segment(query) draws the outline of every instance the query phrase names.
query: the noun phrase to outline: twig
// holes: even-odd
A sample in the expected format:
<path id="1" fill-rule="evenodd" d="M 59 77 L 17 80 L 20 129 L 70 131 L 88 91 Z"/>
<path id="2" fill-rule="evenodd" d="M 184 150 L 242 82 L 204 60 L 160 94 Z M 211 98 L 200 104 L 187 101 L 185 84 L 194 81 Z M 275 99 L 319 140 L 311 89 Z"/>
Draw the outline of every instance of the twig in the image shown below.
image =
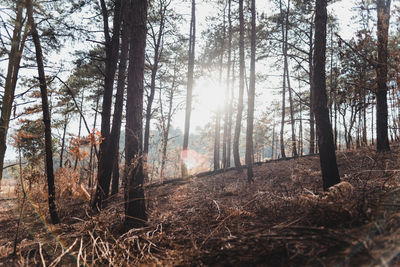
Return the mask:
<path id="1" fill-rule="evenodd" d="M 216 200 L 213 200 L 213 201 L 217 207 L 218 211 L 218 213 L 219 213 L 217 218 L 215 219 L 218 220 L 219 219 L 221 214 L 219 205 L 218 204 Z"/>
<path id="2" fill-rule="evenodd" d="M 46 264 L 43 256 L 41 243 L 39 241 L 39 253 L 41 258 L 42 264 L 44 267 L 46 267 Z"/>

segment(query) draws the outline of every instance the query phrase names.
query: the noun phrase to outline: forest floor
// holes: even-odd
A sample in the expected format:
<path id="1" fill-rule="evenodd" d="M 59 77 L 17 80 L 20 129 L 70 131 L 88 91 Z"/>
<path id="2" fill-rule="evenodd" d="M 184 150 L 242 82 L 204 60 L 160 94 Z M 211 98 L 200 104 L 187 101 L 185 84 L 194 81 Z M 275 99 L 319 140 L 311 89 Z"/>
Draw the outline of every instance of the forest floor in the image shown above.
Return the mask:
<path id="1" fill-rule="evenodd" d="M 126 233 L 122 231 L 124 208 L 122 192 L 110 199 L 106 208 L 98 214 L 93 213 L 75 185 L 67 184 L 57 186 L 64 188 L 57 202 L 62 223 L 54 226 L 46 223 L 48 217 L 45 198 L 33 190 L 25 202 L 15 255 L 13 251 L 22 202 L 21 197 L 3 191 L 0 201 L 0 266 L 41 265 L 49 266 L 64 265 L 98 265 L 189 266 L 395 266 L 400 266 L 400 258 L 396 257 L 400 250 L 400 169 L 399 147 L 393 144 L 391 153 L 377 154 L 372 147 L 338 153 L 337 157 L 342 183 L 326 193 L 322 192 L 322 186 L 318 156 L 309 156 L 260 164 L 254 167 L 255 178 L 253 183 L 247 184 L 246 170 L 240 173 L 234 170 L 212 175 L 192 178 L 188 180 L 176 179 L 147 185 L 145 189 L 149 221 L 145 228 L 134 229 Z"/>

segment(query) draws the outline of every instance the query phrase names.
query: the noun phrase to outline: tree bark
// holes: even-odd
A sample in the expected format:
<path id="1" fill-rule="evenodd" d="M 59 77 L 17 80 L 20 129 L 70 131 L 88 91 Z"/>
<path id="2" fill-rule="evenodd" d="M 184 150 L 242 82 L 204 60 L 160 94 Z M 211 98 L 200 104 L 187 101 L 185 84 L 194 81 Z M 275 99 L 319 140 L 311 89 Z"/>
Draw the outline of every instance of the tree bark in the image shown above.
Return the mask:
<path id="1" fill-rule="evenodd" d="M 314 89 L 313 88 L 313 49 L 314 45 L 313 40 L 313 25 L 314 24 L 310 23 L 310 28 L 309 37 L 310 35 L 309 44 L 308 58 L 309 64 L 309 72 L 310 92 L 310 112 L 309 116 L 310 122 L 310 133 L 309 150 L 309 154 L 314 154 L 315 152 L 315 119 L 314 112 L 312 108 L 313 94 Z"/>
<path id="2" fill-rule="evenodd" d="M 231 87 L 230 80 L 231 63 L 232 45 L 232 32 L 231 9 L 231 0 L 227 0 L 228 4 L 228 48 L 227 71 L 226 85 L 225 100 L 225 109 L 224 122 L 223 145 L 223 153 L 222 157 L 223 167 L 225 169 L 229 167 L 228 159 L 228 155 L 230 152 L 230 148 L 228 152 L 228 142 L 228 139 L 230 143 L 230 138 L 231 132 L 228 132 L 230 119 L 230 101 L 231 103 L 230 94 L 230 85 Z"/>
<path id="3" fill-rule="evenodd" d="M 387 94 L 388 89 L 387 85 L 388 65 L 387 67 L 388 57 L 388 33 L 390 17 L 390 10 L 391 0 L 377 0 L 377 21 L 378 53 L 376 70 L 377 76 L 376 103 L 376 115 L 377 151 L 380 152 L 390 151 L 388 136 L 388 117 Z"/>
<path id="4" fill-rule="evenodd" d="M 9 58 L 5 83 L 4 94 L 1 106 L 0 129 L 0 190 L 3 173 L 4 160 L 7 147 L 7 140 L 8 130 L 12 107 L 14 100 L 15 89 L 17 84 L 18 75 L 23 51 L 26 38 L 29 30 L 26 27 L 22 37 L 23 17 L 24 0 L 16 1 L 16 15 L 12 39 L 10 41 L 11 45 L 11 49 L 9 54 Z"/>
<path id="5" fill-rule="evenodd" d="M 143 151 L 145 156 L 145 160 L 147 160 L 148 150 L 149 152 L 150 128 L 150 124 L 152 112 L 152 104 L 154 100 L 155 93 L 156 77 L 159 67 L 159 61 L 162 55 L 162 50 L 163 50 L 162 46 L 163 42 L 162 41 L 164 33 L 165 22 L 165 14 L 167 7 L 162 4 L 161 1 L 159 10 L 160 22 L 157 38 L 155 36 L 153 37 L 154 45 L 154 51 L 153 64 L 151 70 L 150 93 L 147 98 L 146 116 L 144 136 L 144 146 Z"/>
<path id="6" fill-rule="evenodd" d="M 317 127 L 319 153 L 323 184 L 323 189 L 326 191 L 330 187 L 340 182 L 340 178 L 336 161 L 335 149 L 333 139 L 332 128 L 329 117 L 329 110 L 327 105 L 326 84 L 326 75 L 325 71 L 326 57 L 326 35 L 327 13 L 327 0 L 316 0 L 315 31 L 315 42 L 313 63 L 314 67 L 313 80 L 313 96 L 312 107 L 315 115 Z"/>
<path id="7" fill-rule="evenodd" d="M 98 164 L 98 179 L 102 174 L 105 167 L 105 163 L 110 164 L 105 159 L 111 156 L 106 154 L 109 141 L 110 129 L 111 111 L 115 74 L 116 73 L 119 55 L 122 9 L 122 0 L 116 0 L 114 3 L 114 11 L 112 36 L 110 36 L 110 31 L 108 22 L 109 16 L 105 0 L 100 0 L 100 4 L 103 18 L 106 57 L 105 61 L 104 82 L 104 87 L 102 107 L 101 118 L 101 136 L 103 140 L 100 145 L 100 150 Z M 108 196 L 109 189 L 104 188 L 106 181 L 102 180 L 103 181 L 98 180 L 98 183 L 96 191 L 100 188 L 102 196 L 101 199 L 104 199 L 104 196 Z M 100 193 L 96 193 L 95 197 L 92 201 L 93 205 L 99 204 Z M 110 168 L 112 170 L 112 163 Z"/>
<path id="8" fill-rule="evenodd" d="M 117 194 L 119 190 L 119 176 L 120 178 L 119 171 L 119 140 L 118 142 L 113 166 L 112 177 L 111 196 Z"/>
<path id="9" fill-rule="evenodd" d="M 52 224 L 56 224 L 60 222 L 58 215 L 56 206 L 55 201 L 55 194 L 53 162 L 52 145 L 51 126 L 51 122 L 49 109 L 49 105 L 47 95 L 47 87 L 44 69 L 43 55 L 39 35 L 37 31 L 33 16 L 32 0 L 27 0 L 26 5 L 28 16 L 28 20 L 31 27 L 31 33 L 35 47 L 36 57 L 38 72 L 40 87 L 41 98 L 42 102 L 43 120 L 45 128 L 45 142 L 46 164 L 46 169 L 48 189 L 48 197 L 49 211 L 51 219 Z"/>
<path id="10" fill-rule="evenodd" d="M 243 0 L 239 0 L 239 25 L 240 23 L 239 32 L 239 93 L 237 113 L 236 119 L 234 136 L 233 145 L 233 153 L 235 166 L 238 171 L 242 171 L 242 166 L 240 161 L 239 144 L 240 135 L 241 129 L 242 118 L 243 108 L 244 81 L 244 71 L 245 66 L 244 57 L 244 28 L 243 5 Z"/>
<path id="11" fill-rule="evenodd" d="M 253 149 L 253 141 L 254 113 L 255 91 L 255 67 L 256 45 L 256 7 L 255 0 L 251 0 L 251 49 L 250 72 L 250 78 L 248 96 L 248 112 L 247 119 L 246 142 L 246 154 L 247 176 L 248 181 L 250 184 L 253 180 L 253 164 L 254 160 Z"/>
<path id="12" fill-rule="evenodd" d="M 130 8 L 130 16 L 132 23 L 130 27 L 131 31 L 130 49 L 129 56 L 128 81 L 126 107 L 126 135 L 125 148 L 126 158 L 127 182 L 125 194 L 125 225 L 126 229 L 141 227 L 146 223 L 147 219 L 143 184 L 145 176 L 143 168 L 142 132 L 143 108 L 143 92 L 144 70 L 145 55 L 146 39 L 147 1 L 139 0 L 132 0 Z"/>
<path id="13" fill-rule="evenodd" d="M 61 149 L 60 156 L 60 162 L 59 167 L 62 168 L 63 166 L 63 159 L 65 143 L 66 132 L 68 123 L 68 119 L 66 114 L 64 118 L 64 123 L 62 139 Z"/>
<path id="14" fill-rule="evenodd" d="M 111 133 L 109 135 L 107 145 L 105 148 L 105 152 L 100 158 L 98 172 L 98 183 L 96 188 L 96 192 L 92 201 L 92 208 L 102 208 L 103 200 L 108 197 L 109 193 L 111 178 L 116 153 L 118 153 L 123 106 L 123 99 L 125 88 L 127 60 L 130 42 L 130 33 L 129 29 L 130 25 L 129 20 L 129 14 L 127 14 L 127 7 L 123 5 L 124 10 L 123 15 L 122 43 L 121 48 L 120 62 L 118 72 L 117 90 L 115 99 L 114 110 Z"/>
<path id="15" fill-rule="evenodd" d="M 192 0 L 191 15 L 190 31 L 189 40 L 189 54 L 188 69 L 187 92 L 186 99 L 185 122 L 184 137 L 182 150 L 181 161 L 181 169 L 182 177 L 188 177 L 188 171 L 183 159 L 187 154 L 189 142 L 190 119 L 191 115 L 192 107 L 192 92 L 194 81 L 194 67 L 195 53 L 196 31 L 196 5 L 195 0 Z"/>

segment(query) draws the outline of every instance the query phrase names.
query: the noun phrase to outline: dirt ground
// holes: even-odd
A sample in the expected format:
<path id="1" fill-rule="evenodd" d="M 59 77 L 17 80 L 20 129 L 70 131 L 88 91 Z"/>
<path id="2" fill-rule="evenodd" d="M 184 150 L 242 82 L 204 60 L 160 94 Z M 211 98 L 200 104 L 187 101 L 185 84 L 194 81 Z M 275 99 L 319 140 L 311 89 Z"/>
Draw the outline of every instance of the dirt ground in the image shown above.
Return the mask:
<path id="1" fill-rule="evenodd" d="M 124 234 L 122 230 L 124 204 L 122 193 L 109 200 L 106 208 L 99 214 L 92 213 L 88 204 L 71 193 L 70 197 L 63 196 L 57 200 L 62 223 L 55 226 L 47 224 L 46 204 L 27 200 L 17 244 L 17 254 L 12 256 L 19 214 L 17 205 L 4 205 L 8 200 L 0 200 L 0 261 L 4 266 L 40 264 L 66 265 L 75 264 L 99 266 L 103 265 L 190 266 L 359 266 L 385 265 L 400 266 L 397 254 L 400 250 L 400 211 L 399 148 L 394 146 L 393 152 L 377 155 L 372 148 L 337 153 L 341 179 L 346 182 L 328 193 L 322 192 L 322 182 L 320 176 L 318 155 L 258 164 L 254 167 L 255 178 L 253 183 L 247 184 L 246 171 L 240 172 L 233 170 L 218 174 L 192 178 L 188 180 L 178 179 L 147 185 L 145 189 L 149 220 L 145 228 L 132 230 Z"/>

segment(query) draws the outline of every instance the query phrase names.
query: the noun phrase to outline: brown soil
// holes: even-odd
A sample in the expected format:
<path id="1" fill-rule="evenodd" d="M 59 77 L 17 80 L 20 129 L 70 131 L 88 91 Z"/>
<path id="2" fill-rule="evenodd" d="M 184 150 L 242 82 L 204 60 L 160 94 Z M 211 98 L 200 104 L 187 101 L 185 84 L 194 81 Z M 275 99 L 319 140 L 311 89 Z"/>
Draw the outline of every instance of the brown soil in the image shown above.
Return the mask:
<path id="1" fill-rule="evenodd" d="M 322 185 L 320 176 L 318 156 L 310 156 L 261 164 L 254 168 L 255 176 L 254 184 L 247 184 L 245 171 L 240 173 L 234 170 L 218 174 L 184 180 L 178 179 L 160 184 L 151 184 L 146 187 L 149 219 L 148 226 L 142 229 L 133 230 L 121 236 L 124 206 L 122 193 L 110 199 L 107 208 L 97 215 L 93 214 L 85 203 L 73 197 L 59 199 L 60 215 L 62 223 L 56 226 L 41 224 L 35 213 L 28 204 L 18 245 L 18 254 L 12 262 L 10 247 L 15 237 L 15 230 L 6 230 L 8 225 L 16 225 L 17 220 L 16 213 L 2 206 L 5 214 L 1 213 L 0 254 L 2 263 L 22 263 L 28 265 L 33 263 L 76 264 L 77 258 L 82 265 L 133 265 L 186 266 L 347 266 L 396 264 L 400 260 L 394 259 L 400 247 L 400 204 L 398 147 L 393 147 L 394 153 L 376 154 L 372 148 L 337 153 L 341 179 L 353 185 L 351 191 L 341 190 L 326 194 L 321 191 Z M 45 202 L 39 209 L 45 211 Z M 64 253 L 71 246 L 70 253 Z"/>

